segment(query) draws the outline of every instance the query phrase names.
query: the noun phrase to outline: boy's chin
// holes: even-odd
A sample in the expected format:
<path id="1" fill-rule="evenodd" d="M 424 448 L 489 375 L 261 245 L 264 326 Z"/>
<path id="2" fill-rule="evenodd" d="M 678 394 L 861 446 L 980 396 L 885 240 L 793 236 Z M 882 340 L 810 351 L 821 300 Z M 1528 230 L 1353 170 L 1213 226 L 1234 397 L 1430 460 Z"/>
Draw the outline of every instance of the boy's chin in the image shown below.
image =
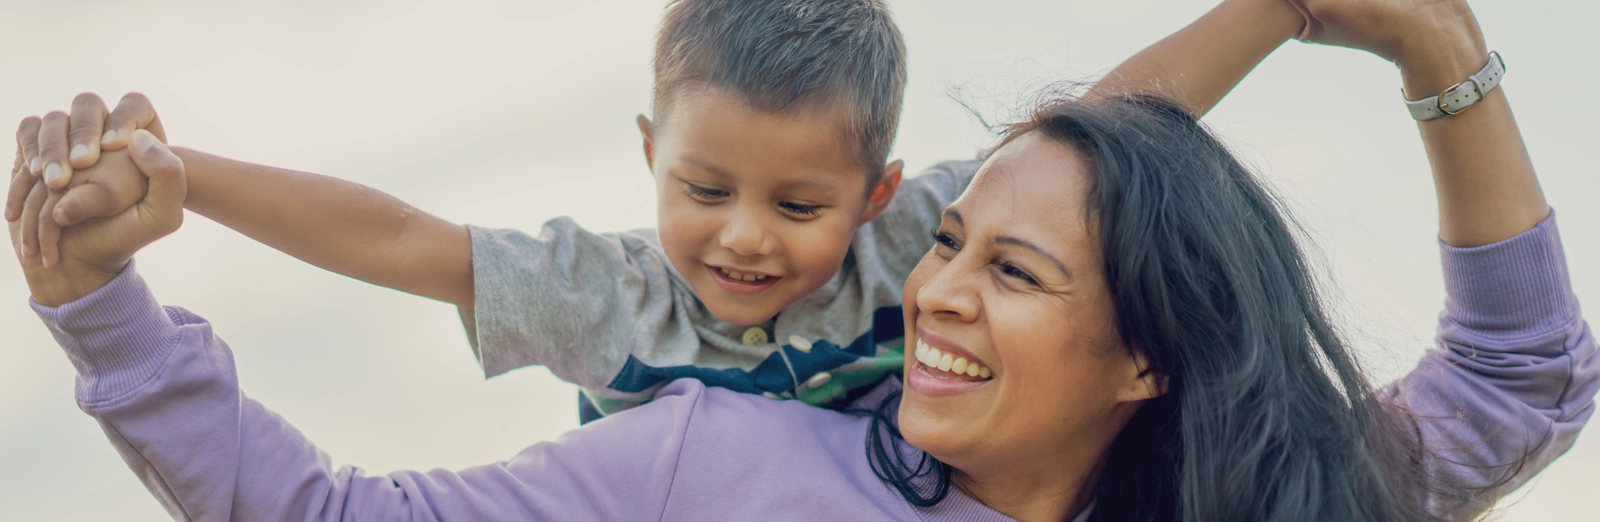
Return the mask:
<path id="1" fill-rule="evenodd" d="M 708 299 L 702 294 L 701 301 L 718 320 L 740 326 L 749 326 L 762 324 L 773 318 L 781 311 L 783 307 L 770 305 L 765 303 L 757 304 L 738 302 L 729 299 L 715 297 Z"/>

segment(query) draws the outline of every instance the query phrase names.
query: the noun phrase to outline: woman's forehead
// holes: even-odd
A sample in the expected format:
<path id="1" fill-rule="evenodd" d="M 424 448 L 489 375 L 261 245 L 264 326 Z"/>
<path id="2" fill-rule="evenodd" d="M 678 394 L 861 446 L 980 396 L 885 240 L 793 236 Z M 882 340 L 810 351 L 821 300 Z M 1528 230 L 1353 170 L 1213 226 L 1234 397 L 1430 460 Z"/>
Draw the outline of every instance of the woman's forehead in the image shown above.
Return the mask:
<path id="1" fill-rule="evenodd" d="M 966 225 L 976 227 L 986 226 L 1001 227 L 1013 234 L 1026 232 L 1044 234 L 1039 240 L 1052 239 L 1056 242 L 1084 233 L 1083 210 L 1089 179 L 1082 160 L 1073 148 L 1034 133 L 1028 133 L 1013 140 L 994 152 L 979 170 L 968 189 L 951 207 L 962 214 Z"/>

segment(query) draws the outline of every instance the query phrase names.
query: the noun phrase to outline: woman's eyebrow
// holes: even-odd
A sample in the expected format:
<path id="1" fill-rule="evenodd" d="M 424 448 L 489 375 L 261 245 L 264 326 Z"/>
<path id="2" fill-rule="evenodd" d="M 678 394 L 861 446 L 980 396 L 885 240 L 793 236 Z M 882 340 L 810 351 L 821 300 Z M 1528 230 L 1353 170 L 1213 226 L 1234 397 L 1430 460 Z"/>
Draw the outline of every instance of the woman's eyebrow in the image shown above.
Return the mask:
<path id="1" fill-rule="evenodd" d="M 1066 268 L 1065 264 L 1056 257 L 1048 253 L 1043 249 L 1032 243 L 1022 239 L 1010 236 L 997 236 L 991 240 L 994 244 L 1016 246 L 1031 250 L 1052 262 L 1069 280 L 1072 279 L 1072 272 Z"/>
<path id="2" fill-rule="evenodd" d="M 964 226 L 964 221 L 959 211 L 951 207 L 946 207 L 943 211 L 943 216 L 954 221 L 959 225 Z"/>

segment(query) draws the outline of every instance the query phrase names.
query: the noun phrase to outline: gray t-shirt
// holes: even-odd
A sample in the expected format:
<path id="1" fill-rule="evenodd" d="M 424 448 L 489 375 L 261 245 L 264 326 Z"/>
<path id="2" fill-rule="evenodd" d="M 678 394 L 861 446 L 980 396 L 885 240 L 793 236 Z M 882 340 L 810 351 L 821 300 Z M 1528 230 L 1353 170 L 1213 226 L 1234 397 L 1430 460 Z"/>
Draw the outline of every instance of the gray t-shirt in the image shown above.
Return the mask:
<path id="1" fill-rule="evenodd" d="M 544 365 L 560 378 L 579 385 L 598 409 L 607 414 L 645 402 L 666 382 L 687 377 L 740 392 L 799 399 L 814 405 L 832 404 L 902 368 L 903 354 L 902 288 L 910 272 L 933 244 L 931 233 L 938 225 L 942 209 L 964 192 L 980 162 L 952 160 L 904 181 L 885 213 L 857 230 L 840 270 L 824 286 L 787 306 L 775 319 L 760 325 L 733 325 L 713 317 L 666 258 L 654 229 L 598 234 L 584 230 L 569 218 L 551 219 L 535 236 L 513 230 L 495 230 L 470 226 L 476 309 L 461 314 L 484 374 L 491 377 L 523 366 Z"/>

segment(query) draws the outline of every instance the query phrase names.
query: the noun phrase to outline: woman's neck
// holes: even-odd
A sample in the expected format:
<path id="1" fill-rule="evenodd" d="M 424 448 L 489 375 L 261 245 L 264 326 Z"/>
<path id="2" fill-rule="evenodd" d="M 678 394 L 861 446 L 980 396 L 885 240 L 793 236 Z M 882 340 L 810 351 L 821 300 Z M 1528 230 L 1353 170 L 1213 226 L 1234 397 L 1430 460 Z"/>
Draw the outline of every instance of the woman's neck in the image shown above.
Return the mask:
<path id="1" fill-rule="evenodd" d="M 952 470 L 953 483 L 963 492 L 996 511 L 1023 522 L 1057 522 L 1069 520 L 1076 516 L 1092 502 L 1096 485 L 1106 463 L 1106 456 L 1102 454 L 1096 458 L 1088 459 L 1078 458 L 1074 455 L 1065 455 L 1060 459 L 1040 459 L 1027 466 L 1000 466 L 970 471 L 959 469 Z M 1037 464 L 1048 461 L 1049 465 Z"/>

